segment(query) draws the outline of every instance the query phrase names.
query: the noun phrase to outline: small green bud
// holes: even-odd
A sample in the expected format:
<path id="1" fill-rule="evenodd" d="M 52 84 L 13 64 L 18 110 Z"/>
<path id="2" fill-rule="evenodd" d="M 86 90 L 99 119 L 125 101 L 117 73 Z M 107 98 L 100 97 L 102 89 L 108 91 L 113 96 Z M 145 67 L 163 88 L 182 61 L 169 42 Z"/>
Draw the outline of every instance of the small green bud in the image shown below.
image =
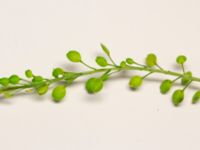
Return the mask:
<path id="1" fill-rule="evenodd" d="M 78 62 L 81 62 L 81 56 L 79 52 L 74 50 L 72 50 L 68 52 L 66 56 L 67 56 L 67 58 L 72 62 L 76 62 L 74 63 Z"/>
<path id="2" fill-rule="evenodd" d="M 135 61 L 131 58 L 127 58 L 126 60 L 127 64 L 129 64 L 130 65 L 135 63 Z"/>
<path id="3" fill-rule="evenodd" d="M 176 62 L 179 64 L 183 64 L 187 61 L 187 57 L 183 55 L 181 55 L 177 57 Z"/>
<path id="4" fill-rule="evenodd" d="M 175 106 L 177 106 L 183 101 L 184 97 L 184 91 L 182 90 L 177 90 L 173 93 L 172 97 L 172 101 Z"/>
<path id="5" fill-rule="evenodd" d="M 18 84 L 20 80 L 21 80 L 19 76 L 15 75 L 13 75 L 9 77 L 9 82 L 12 84 Z"/>
<path id="6" fill-rule="evenodd" d="M 106 67 L 108 65 L 107 61 L 104 57 L 100 56 L 96 57 L 96 62 L 99 66 L 104 67 Z"/>
<path id="7" fill-rule="evenodd" d="M 4 77 L 5 78 L 0 78 L 0 84 L 3 86 L 8 86 L 9 84 L 9 79 Z"/>
<path id="8" fill-rule="evenodd" d="M 123 61 L 120 63 L 120 67 L 124 68 L 125 67 L 127 66 L 125 61 Z"/>
<path id="9" fill-rule="evenodd" d="M 182 85 L 186 85 L 191 81 L 192 77 L 192 72 L 186 72 L 183 76 L 181 80 Z"/>
<path id="10" fill-rule="evenodd" d="M 36 90 L 39 95 L 43 95 L 47 93 L 49 86 L 47 85 L 43 85 L 37 88 L 36 89 Z"/>
<path id="11" fill-rule="evenodd" d="M 63 75 L 64 72 L 63 69 L 59 68 L 55 68 L 52 73 L 52 74 L 55 78 L 59 78 L 60 75 Z"/>
<path id="12" fill-rule="evenodd" d="M 31 70 L 26 70 L 25 72 L 25 76 L 28 78 L 32 78 L 33 76 L 33 74 Z"/>
<path id="13" fill-rule="evenodd" d="M 152 54 L 148 54 L 146 58 L 146 64 L 148 67 L 152 67 L 156 65 L 157 63 L 157 59 L 156 55 L 151 53 Z"/>
<path id="14" fill-rule="evenodd" d="M 39 76 L 34 76 L 32 80 L 32 82 L 37 83 L 43 82 L 44 78 L 43 80 L 43 77 Z"/>
<path id="15" fill-rule="evenodd" d="M 62 85 L 58 85 L 60 86 L 55 87 L 53 91 L 52 90 L 52 95 L 54 102 L 58 102 L 62 101 L 66 94 L 66 87 Z"/>
<path id="16" fill-rule="evenodd" d="M 170 80 L 165 80 L 161 83 L 160 88 L 160 92 L 163 94 L 165 94 L 171 89 L 172 85 L 172 81 Z"/>
<path id="17" fill-rule="evenodd" d="M 194 95 L 192 99 L 192 103 L 195 104 L 198 102 L 199 102 L 200 98 L 200 91 L 197 91 Z"/>
<path id="18" fill-rule="evenodd" d="M 109 50 L 105 45 L 101 43 L 102 44 L 100 44 L 103 51 L 109 56 L 110 55 L 110 51 Z"/>
<path id="19" fill-rule="evenodd" d="M 87 86 L 85 86 L 88 93 L 90 93 L 90 94 L 99 92 L 103 87 L 103 80 L 99 78 L 89 78 L 91 79 L 87 80 L 86 85 Z"/>
<path id="20" fill-rule="evenodd" d="M 143 78 L 140 76 L 133 76 L 130 80 L 129 82 L 129 86 L 134 89 L 135 89 L 139 88 L 142 84 L 143 82 Z"/>

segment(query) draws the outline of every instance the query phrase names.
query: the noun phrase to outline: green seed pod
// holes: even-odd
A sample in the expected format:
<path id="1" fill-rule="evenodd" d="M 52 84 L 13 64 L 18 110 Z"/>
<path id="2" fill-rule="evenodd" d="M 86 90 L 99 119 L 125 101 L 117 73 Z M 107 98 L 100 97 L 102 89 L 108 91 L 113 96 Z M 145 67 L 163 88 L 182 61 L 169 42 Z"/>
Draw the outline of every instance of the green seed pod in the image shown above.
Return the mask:
<path id="1" fill-rule="evenodd" d="M 54 102 L 58 102 L 62 101 L 66 94 L 66 87 L 62 85 L 58 85 L 60 86 L 55 87 L 53 91 L 52 90 L 52 95 Z"/>
<path id="2" fill-rule="evenodd" d="M 59 78 L 59 76 L 63 75 L 64 72 L 63 69 L 59 68 L 55 68 L 52 73 L 52 74 L 55 78 Z"/>
<path id="3" fill-rule="evenodd" d="M 192 77 L 192 72 L 186 72 L 183 76 L 181 80 L 182 85 L 186 85 L 191 81 Z"/>
<path id="4" fill-rule="evenodd" d="M 131 58 L 127 58 L 126 60 L 127 64 L 129 64 L 130 65 L 135 63 L 135 61 Z"/>
<path id="5" fill-rule="evenodd" d="M 172 85 L 172 81 L 170 80 L 165 80 L 161 83 L 160 88 L 160 92 L 163 94 L 165 94 L 171 89 Z"/>
<path id="6" fill-rule="evenodd" d="M 104 52 L 109 56 L 110 55 L 110 51 L 109 50 L 105 45 L 101 43 L 101 47 Z"/>
<path id="7" fill-rule="evenodd" d="M 194 95 L 192 99 L 192 103 L 195 104 L 198 102 L 199 102 L 200 98 L 200 91 L 197 91 Z"/>
<path id="8" fill-rule="evenodd" d="M 184 91 L 182 90 L 177 90 L 173 93 L 172 97 L 172 101 L 175 106 L 177 106 L 183 101 L 184 97 Z"/>
<path id="9" fill-rule="evenodd" d="M 157 59 L 156 55 L 151 53 L 152 54 L 148 54 L 146 58 L 146 64 L 148 67 L 152 67 L 156 65 L 157 63 Z"/>
<path id="10" fill-rule="evenodd" d="M 20 80 L 21 80 L 19 76 L 15 75 L 13 75 L 9 77 L 9 82 L 12 84 L 18 84 Z"/>
<path id="11" fill-rule="evenodd" d="M 81 56 L 79 52 L 74 50 L 72 50 L 68 52 L 66 56 L 67 56 L 67 58 L 72 62 L 76 62 L 74 63 L 81 62 Z"/>
<path id="12" fill-rule="evenodd" d="M 9 79 L 4 77 L 5 78 L 0 78 L 0 84 L 3 86 L 8 86 L 9 84 Z"/>
<path id="13" fill-rule="evenodd" d="M 47 93 L 49 86 L 47 85 L 43 85 L 37 88 L 36 89 L 36 90 L 39 95 L 43 95 Z"/>
<path id="14" fill-rule="evenodd" d="M 25 72 L 25 76 L 28 78 L 32 78 L 33 76 L 33 74 L 31 70 L 26 70 Z"/>
<path id="15" fill-rule="evenodd" d="M 104 67 L 106 67 L 108 65 L 107 61 L 104 57 L 100 56 L 96 57 L 96 62 L 99 66 Z"/>
<path id="16" fill-rule="evenodd" d="M 125 67 L 127 66 L 125 61 L 123 61 L 120 63 L 120 67 L 124 68 Z"/>
<path id="17" fill-rule="evenodd" d="M 43 82 L 44 78 L 43 80 L 43 77 L 39 76 L 34 76 L 32 80 L 32 82 L 37 83 Z"/>
<path id="18" fill-rule="evenodd" d="M 103 80 L 99 78 L 90 78 L 88 81 L 87 79 L 86 86 L 85 85 L 87 92 L 91 94 L 96 93 L 102 90 L 103 86 Z"/>
<path id="19" fill-rule="evenodd" d="M 183 64 L 187 61 L 187 57 L 183 55 L 181 55 L 177 57 L 176 62 L 179 64 Z"/>
<path id="20" fill-rule="evenodd" d="M 133 76 L 130 80 L 129 82 L 129 86 L 134 89 L 135 89 L 139 88 L 142 84 L 143 82 L 143 78 L 140 76 Z"/>

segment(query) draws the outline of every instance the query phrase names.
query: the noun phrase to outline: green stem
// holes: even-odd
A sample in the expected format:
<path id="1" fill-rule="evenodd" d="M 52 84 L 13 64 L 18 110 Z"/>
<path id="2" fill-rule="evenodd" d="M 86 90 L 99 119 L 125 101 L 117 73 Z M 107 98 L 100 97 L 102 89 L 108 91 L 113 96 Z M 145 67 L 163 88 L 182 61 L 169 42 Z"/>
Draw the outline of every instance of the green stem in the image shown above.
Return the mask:
<path id="1" fill-rule="evenodd" d="M 85 66 L 93 70 L 96 70 L 96 68 L 90 66 L 81 60 L 80 63 L 81 63 Z"/>

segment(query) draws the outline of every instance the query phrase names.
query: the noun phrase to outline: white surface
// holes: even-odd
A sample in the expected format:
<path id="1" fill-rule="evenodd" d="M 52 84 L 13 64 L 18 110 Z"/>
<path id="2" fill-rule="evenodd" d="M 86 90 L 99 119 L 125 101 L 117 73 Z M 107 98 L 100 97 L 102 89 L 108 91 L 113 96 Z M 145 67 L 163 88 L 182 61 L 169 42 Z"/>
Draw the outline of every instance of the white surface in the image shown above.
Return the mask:
<path id="1" fill-rule="evenodd" d="M 99 46 L 100 41 L 106 44 L 112 51 L 113 58 L 118 61 L 130 56 L 142 62 L 147 53 L 154 52 L 158 54 L 161 66 L 175 70 L 174 64 L 177 54 L 184 54 L 188 56 L 189 60 L 187 65 L 195 74 L 200 75 L 199 65 L 200 35 L 200 1 L 194 0 L 83 0 L 0 0 L 0 50 L 1 54 L 0 65 L 1 76 L 7 76 L 13 73 L 23 75 L 23 71 L 30 67 L 35 73 L 50 77 L 52 68 L 60 66 L 75 70 L 84 68 L 78 65 L 74 69 L 65 58 L 65 53 L 70 49 L 77 49 L 81 51 L 86 61 L 93 64 L 96 55 L 101 53 Z M 105 89 L 99 94 L 91 96 L 85 92 L 83 82 L 76 84 L 68 89 L 68 94 L 64 102 L 57 104 L 53 103 L 48 95 L 42 98 L 31 95 L 19 96 L 9 100 L 0 101 L 0 146 L 2 150 L 112 150 L 134 150 L 170 150 L 200 150 L 199 140 L 200 136 L 199 127 L 200 105 L 191 106 L 190 101 L 194 89 L 189 89 L 185 100 L 181 107 L 177 108 L 173 107 L 170 100 L 170 95 L 164 96 L 158 93 L 159 82 L 146 81 L 142 89 L 136 92 L 130 91 L 127 85 L 129 78 L 118 78 L 107 82 Z"/>

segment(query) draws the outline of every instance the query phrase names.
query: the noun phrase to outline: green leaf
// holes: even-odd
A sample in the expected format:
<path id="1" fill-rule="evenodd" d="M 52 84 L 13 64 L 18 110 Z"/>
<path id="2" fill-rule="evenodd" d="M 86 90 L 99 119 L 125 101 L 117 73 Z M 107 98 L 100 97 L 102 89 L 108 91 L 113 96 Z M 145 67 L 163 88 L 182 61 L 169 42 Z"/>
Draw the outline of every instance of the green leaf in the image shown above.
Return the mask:
<path id="1" fill-rule="evenodd" d="M 61 68 L 55 68 L 52 73 L 52 75 L 56 78 L 60 78 L 58 77 L 64 74 L 64 70 Z"/>
<path id="2" fill-rule="evenodd" d="M 165 94 L 171 89 L 172 85 L 172 81 L 170 80 L 165 80 L 161 83 L 160 88 L 160 92 L 163 94 Z"/>
<path id="3" fill-rule="evenodd" d="M 195 103 L 199 102 L 200 98 L 200 91 L 198 91 L 193 95 L 192 102 L 193 104 L 197 104 Z"/>
<path id="4" fill-rule="evenodd" d="M 151 53 L 152 54 L 148 54 L 146 58 L 146 64 L 148 67 L 152 67 L 156 65 L 157 63 L 157 59 L 156 55 Z"/>
<path id="5" fill-rule="evenodd" d="M 97 58 L 96 56 L 96 62 L 99 66 L 104 67 L 106 67 L 108 64 L 107 60 L 103 57 L 102 56 L 98 56 Z"/>
<path id="6" fill-rule="evenodd" d="M 108 48 L 103 44 L 101 42 L 101 47 L 104 52 L 109 56 L 110 56 L 110 52 Z"/>
<path id="7" fill-rule="evenodd" d="M 99 78 L 90 78 L 88 81 L 87 79 L 86 86 L 85 85 L 87 92 L 91 94 L 96 93 L 102 90 L 103 86 L 103 80 Z"/>
<path id="8" fill-rule="evenodd" d="M 52 95 L 54 102 L 59 102 L 63 100 L 66 95 L 66 87 L 62 85 L 58 85 L 60 86 L 55 87 L 53 91 L 52 90 Z"/>
<path id="9" fill-rule="evenodd" d="M 134 76 L 130 79 L 129 84 L 129 86 L 133 89 L 137 89 L 138 88 L 142 85 L 143 81 L 143 78 L 140 76 Z"/>
<path id="10" fill-rule="evenodd" d="M 173 93 L 172 97 L 172 101 L 174 105 L 174 106 L 178 106 L 184 99 L 184 91 L 182 90 L 177 90 Z"/>
<path id="11" fill-rule="evenodd" d="M 186 85 L 191 81 L 192 77 L 192 72 L 186 72 L 183 76 L 181 80 L 182 85 Z"/>
<path id="12" fill-rule="evenodd" d="M 81 56 L 79 52 L 74 50 L 70 50 L 72 51 L 69 51 L 66 55 L 68 59 L 72 62 L 78 63 L 76 62 L 81 62 Z"/>
<path id="13" fill-rule="evenodd" d="M 47 85 L 43 85 L 37 88 L 36 89 L 36 90 L 39 95 L 43 95 L 47 93 L 49 86 Z"/>
<path id="14" fill-rule="evenodd" d="M 21 79 L 20 78 L 18 75 L 13 75 L 9 77 L 9 82 L 12 84 L 18 84 Z"/>
<path id="15" fill-rule="evenodd" d="M 181 55 L 177 57 L 176 62 L 179 64 L 183 64 L 187 61 L 187 57 L 183 55 Z"/>

